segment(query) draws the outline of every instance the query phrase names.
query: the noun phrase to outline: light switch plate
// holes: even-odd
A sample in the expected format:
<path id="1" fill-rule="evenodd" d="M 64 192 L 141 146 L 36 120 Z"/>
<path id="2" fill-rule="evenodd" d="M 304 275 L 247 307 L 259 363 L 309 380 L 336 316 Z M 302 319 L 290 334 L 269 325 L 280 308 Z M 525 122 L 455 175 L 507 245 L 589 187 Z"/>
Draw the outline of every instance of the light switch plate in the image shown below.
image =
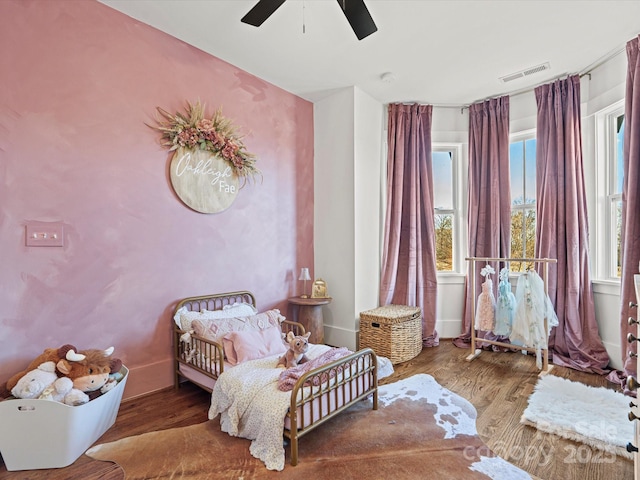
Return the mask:
<path id="1" fill-rule="evenodd" d="M 37 246 L 60 247 L 64 246 L 64 225 L 61 223 L 28 223 L 25 230 L 26 246 Z"/>

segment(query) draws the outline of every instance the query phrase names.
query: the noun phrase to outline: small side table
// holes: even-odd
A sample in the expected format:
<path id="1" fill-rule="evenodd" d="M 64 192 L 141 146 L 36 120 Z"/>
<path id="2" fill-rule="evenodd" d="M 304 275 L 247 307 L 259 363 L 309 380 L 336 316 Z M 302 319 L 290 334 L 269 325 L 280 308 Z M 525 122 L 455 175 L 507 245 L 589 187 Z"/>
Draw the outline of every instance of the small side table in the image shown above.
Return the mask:
<path id="1" fill-rule="evenodd" d="M 315 344 L 324 344 L 324 332 L 322 306 L 328 304 L 332 301 L 332 297 L 322 298 L 312 298 L 292 297 L 287 300 L 290 304 L 298 306 L 298 312 L 297 321 L 302 324 L 307 332 L 311 332 L 308 342 Z"/>

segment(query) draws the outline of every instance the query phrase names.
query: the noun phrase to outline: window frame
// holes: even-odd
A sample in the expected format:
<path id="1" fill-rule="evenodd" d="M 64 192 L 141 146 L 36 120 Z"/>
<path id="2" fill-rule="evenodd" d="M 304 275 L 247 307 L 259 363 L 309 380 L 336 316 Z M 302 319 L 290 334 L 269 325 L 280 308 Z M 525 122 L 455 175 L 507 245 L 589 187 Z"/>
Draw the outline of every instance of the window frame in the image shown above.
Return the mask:
<path id="1" fill-rule="evenodd" d="M 451 157 L 452 171 L 452 209 L 438 208 L 434 207 L 433 211 L 434 217 L 439 214 L 448 215 L 452 215 L 452 270 L 437 270 L 437 275 L 440 277 L 459 275 L 465 263 L 464 258 L 464 243 L 463 216 L 461 210 L 463 203 L 461 196 L 464 190 L 461 185 L 462 179 L 462 170 L 461 166 L 462 156 L 462 144 L 458 143 L 450 143 L 432 142 L 431 148 L 432 154 L 436 152 L 450 153 Z"/>
<path id="2" fill-rule="evenodd" d="M 529 129 L 514 133 L 509 134 L 509 150 L 511 150 L 511 145 L 518 142 L 523 144 L 523 149 L 526 149 L 525 144 L 527 140 L 536 139 L 536 151 L 537 149 L 537 133 L 536 129 Z M 510 198 L 510 211 L 512 216 L 514 210 L 521 210 L 524 214 L 528 210 L 533 209 L 536 213 L 535 221 L 537 226 L 537 184 L 536 187 L 536 191 L 533 192 L 535 196 L 535 203 L 524 203 L 521 205 L 514 206 L 511 196 L 511 184 L 510 186 L 509 196 Z M 523 186 L 526 185 L 526 163 L 523 167 L 523 174 L 522 178 Z M 515 258 L 527 258 L 526 255 L 514 257 L 514 252 L 510 250 L 510 257 Z M 513 234 L 513 228 L 511 228 L 509 242 L 510 246 L 511 246 Z M 517 275 L 523 272 L 519 271 L 511 271 L 510 275 Z M 523 203 L 525 199 L 526 201 L 526 189 L 522 189 L 525 193 L 523 197 Z M 526 236 L 524 242 L 524 249 L 526 253 Z M 511 156 L 509 156 L 509 165 L 511 168 Z M 538 239 L 534 237 L 534 250 L 535 248 L 535 243 Z M 523 236 L 527 230 L 523 229 Z M 523 222 L 526 217 L 526 215 L 523 215 Z M 537 162 L 537 158 L 533 160 Z"/>
<path id="3" fill-rule="evenodd" d="M 624 114 L 624 99 L 622 99 L 595 113 L 596 169 L 596 213 L 595 220 L 596 224 L 595 273 L 597 278 L 601 281 L 614 284 L 620 284 L 621 279 L 617 274 L 617 214 L 616 203 L 622 201 L 622 192 L 617 192 L 617 146 L 616 142 L 617 118 Z"/>

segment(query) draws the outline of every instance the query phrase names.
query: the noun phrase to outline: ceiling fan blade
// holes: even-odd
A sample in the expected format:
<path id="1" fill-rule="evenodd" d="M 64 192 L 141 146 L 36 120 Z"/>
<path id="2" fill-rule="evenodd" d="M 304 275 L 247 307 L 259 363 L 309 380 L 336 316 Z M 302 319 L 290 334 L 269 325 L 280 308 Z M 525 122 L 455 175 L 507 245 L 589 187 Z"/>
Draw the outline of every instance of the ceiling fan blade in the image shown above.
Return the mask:
<path id="1" fill-rule="evenodd" d="M 241 19 L 241 22 L 258 27 L 278 9 L 283 4 L 285 0 L 259 0 L 257 4 Z"/>
<path id="2" fill-rule="evenodd" d="M 361 40 L 364 38 L 377 31 L 377 27 L 374 22 L 363 0 L 337 0 L 337 1 L 344 13 L 358 39 Z"/>

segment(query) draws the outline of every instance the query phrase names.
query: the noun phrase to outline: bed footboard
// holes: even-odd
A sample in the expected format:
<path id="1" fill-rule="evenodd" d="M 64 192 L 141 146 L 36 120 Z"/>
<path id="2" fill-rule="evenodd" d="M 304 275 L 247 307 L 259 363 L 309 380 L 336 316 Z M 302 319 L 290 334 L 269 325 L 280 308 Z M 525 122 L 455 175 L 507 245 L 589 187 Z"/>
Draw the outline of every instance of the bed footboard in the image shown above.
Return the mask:
<path id="1" fill-rule="evenodd" d="M 330 419 L 357 402 L 372 395 L 373 401 L 373 409 L 377 410 L 378 406 L 377 377 L 377 357 L 373 350 L 368 347 L 331 363 L 308 372 L 298 380 L 292 391 L 291 404 L 286 420 L 289 426 L 284 432 L 284 436 L 289 438 L 291 446 L 291 465 L 297 465 L 298 459 L 298 439 L 305 434 Z"/>

